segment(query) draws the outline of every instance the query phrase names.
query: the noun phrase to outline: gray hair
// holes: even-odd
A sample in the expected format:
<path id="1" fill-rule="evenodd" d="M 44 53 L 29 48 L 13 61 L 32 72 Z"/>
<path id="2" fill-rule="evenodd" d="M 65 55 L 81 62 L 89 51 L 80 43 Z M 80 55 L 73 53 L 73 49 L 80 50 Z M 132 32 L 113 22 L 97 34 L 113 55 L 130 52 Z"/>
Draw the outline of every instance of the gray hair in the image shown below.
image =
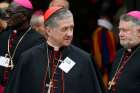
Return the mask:
<path id="1" fill-rule="evenodd" d="M 44 22 L 43 18 L 42 18 L 43 16 L 43 12 L 42 11 L 38 11 L 34 13 L 31 18 L 30 23 L 30 24 L 34 26 L 34 25 L 39 24 L 44 24 Z M 42 19 L 41 21 L 41 17 Z"/>
<path id="2" fill-rule="evenodd" d="M 57 11 L 52 15 L 50 17 L 46 22 L 45 20 L 45 26 L 47 27 L 51 27 L 52 28 L 57 26 L 58 24 L 57 23 L 58 21 L 63 19 L 66 18 L 73 16 L 70 10 L 63 8 L 61 9 L 60 9 Z"/>
<path id="3" fill-rule="evenodd" d="M 120 19 L 121 20 L 128 21 L 132 21 L 134 24 L 139 25 L 140 25 L 140 20 L 132 16 L 130 16 L 126 14 L 125 14 L 121 16 Z"/>
<path id="4" fill-rule="evenodd" d="M 50 4 L 49 3 L 49 7 L 56 6 L 64 7 L 65 8 L 69 9 L 69 4 L 68 0 L 52 0 Z"/>

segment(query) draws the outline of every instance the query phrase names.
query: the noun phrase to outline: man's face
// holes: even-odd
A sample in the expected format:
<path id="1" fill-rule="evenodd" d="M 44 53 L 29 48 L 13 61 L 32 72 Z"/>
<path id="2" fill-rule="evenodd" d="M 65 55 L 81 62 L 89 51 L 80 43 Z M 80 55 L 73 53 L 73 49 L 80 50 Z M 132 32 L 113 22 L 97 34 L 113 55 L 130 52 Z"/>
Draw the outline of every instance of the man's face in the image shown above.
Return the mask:
<path id="1" fill-rule="evenodd" d="M 48 30 L 48 41 L 52 43 L 54 45 L 58 47 L 67 46 L 71 44 L 73 36 L 73 30 L 74 26 L 73 17 L 68 17 L 70 18 L 65 18 L 61 20 L 60 19 L 57 23 L 58 25 L 50 30 L 49 32 Z"/>
<path id="2" fill-rule="evenodd" d="M 120 30 L 119 34 L 120 40 L 120 44 L 125 48 L 132 48 L 139 44 L 140 42 L 140 36 L 139 38 L 140 35 L 139 26 L 137 26 L 133 23 L 130 21 L 120 21 L 119 26 L 119 30 Z"/>
<path id="3" fill-rule="evenodd" d="M 35 24 L 34 23 L 34 27 L 36 31 L 42 34 L 45 32 L 44 21 L 44 17 L 45 16 L 41 15 L 36 17 L 38 22 Z M 37 19 L 37 17 L 38 17 L 38 18 Z"/>
<path id="4" fill-rule="evenodd" d="M 12 27 L 19 25 L 19 24 L 23 24 L 26 19 L 26 17 L 23 13 L 20 7 L 15 7 L 13 8 L 11 7 L 6 10 L 7 12 L 7 16 L 5 16 L 6 19 L 9 27 L 11 27 L 14 26 Z"/>

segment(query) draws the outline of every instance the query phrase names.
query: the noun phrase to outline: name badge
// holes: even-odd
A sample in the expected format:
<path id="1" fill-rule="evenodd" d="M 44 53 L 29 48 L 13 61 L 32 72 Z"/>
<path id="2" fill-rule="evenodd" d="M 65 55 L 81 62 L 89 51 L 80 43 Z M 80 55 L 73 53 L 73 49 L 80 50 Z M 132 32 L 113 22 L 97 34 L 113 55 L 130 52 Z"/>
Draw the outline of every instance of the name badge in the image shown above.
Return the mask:
<path id="1" fill-rule="evenodd" d="M 0 56 L 0 66 L 7 67 L 9 67 L 10 58 L 6 57 Z"/>
<path id="2" fill-rule="evenodd" d="M 63 62 L 59 65 L 59 68 L 65 72 L 66 73 L 68 73 L 73 67 L 76 63 L 71 59 L 68 57 L 67 57 L 63 60 L 65 61 L 61 61 Z"/>

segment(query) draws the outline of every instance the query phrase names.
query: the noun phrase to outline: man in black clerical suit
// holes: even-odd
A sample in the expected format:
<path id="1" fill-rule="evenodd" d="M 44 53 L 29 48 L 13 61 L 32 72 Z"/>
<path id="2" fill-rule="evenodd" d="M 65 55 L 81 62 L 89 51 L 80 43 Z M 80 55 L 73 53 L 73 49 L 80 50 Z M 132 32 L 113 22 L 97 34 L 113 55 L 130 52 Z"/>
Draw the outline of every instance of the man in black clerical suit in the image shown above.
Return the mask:
<path id="1" fill-rule="evenodd" d="M 6 15 L 1 17 L 4 20 L 6 20 L 8 28 L 3 31 L 0 32 L 0 63 L 1 61 L 0 68 L 0 84 L 5 87 L 8 81 L 9 74 L 13 69 L 8 66 L 4 66 L 2 65 L 7 63 L 2 59 L 5 58 L 11 58 L 9 59 L 13 61 L 9 61 L 12 62 L 13 62 L 14 67 L 16 66 L 17 62 L 18 59 L 21 53 L 34 46 L 34 45 L 41 44 L 39 43 L 44 42 L 43 38 L 40 34 L 33 30 L 31 26 L 30 25 L 30 18 L 32 14 L 32 7 L 27 7 L 29 6 L 25 3 L 27 5 L 24 5 L 24 2 L 21 3 L 17 1 L 19 0 L 14 0 L 10 5 L 6 11 L 7 14 Z M 7 64 L 11 66 L 13 65 L 11 64 Z M 27 2 L 26 0 L 23 1 Z M 7 57 L 4 56 L 7 55 Z"/>
<path id="2" fill-rule="evenodd" d="M 96 69 L 95 69 L 91 59 L 90 55 L 82 50 L 72 45 L 71 46 L 71 42 L 73 37 L 73 26 L 74 28 L 73 16 L 71 12 L 67 9 L 65 9 L 61 7 L 51 7 L 45 12 L 44 16 L 45 22 L 45 32 L 47 36 L 46 41 L 46 42 L 40 45 L 34 47 L 23 53 L 22 54 L 19 61 L 16 69 L 15 70 L 13 78 L 11 80 L 5 90 L 5 93 L 102 93 L 97 74 Z"/>
<path id="3" fill-rule="evenodd" d="M 109 88 L 110 93 L 140 93 L 140 60 L 139 62 L 140 54 L 140 11 L 131 11 L 125 14 L 120 17 L 119 27 L 120 33 L 119 31 L 120 44 L 124 47 L 118 51 L 117 56 L 112 67 L 111 77 L 110 80 L 108 90 Z"/>

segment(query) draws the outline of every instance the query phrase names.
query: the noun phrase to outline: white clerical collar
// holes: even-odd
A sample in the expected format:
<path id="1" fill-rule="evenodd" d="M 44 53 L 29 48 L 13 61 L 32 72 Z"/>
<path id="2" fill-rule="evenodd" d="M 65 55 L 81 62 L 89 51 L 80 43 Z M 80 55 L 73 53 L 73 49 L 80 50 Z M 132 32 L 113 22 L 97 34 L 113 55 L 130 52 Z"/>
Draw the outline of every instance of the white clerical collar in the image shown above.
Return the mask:
<path id="1" fill-rule="evenodd" d="M 51 42 L 47 41 L 47 44 L 55 49 L 53 50 L 55 51 L 59 51 L 59 49 L 60 47 L 53 45 Z"/>
<path id="2" fill-rule="evenodd" d="M 106 19 L 98 19 L 97 21 L 98 25 L 103 27 L 109 30 L 112 30 L 113 25 L 110 23 L 112 22 L 110 22 Z"/>
<path id="3" fill-rule="evenodd" d="M 132 49 L 131 48 L 126 50 L 129 52 L 132 52 Z"/>

